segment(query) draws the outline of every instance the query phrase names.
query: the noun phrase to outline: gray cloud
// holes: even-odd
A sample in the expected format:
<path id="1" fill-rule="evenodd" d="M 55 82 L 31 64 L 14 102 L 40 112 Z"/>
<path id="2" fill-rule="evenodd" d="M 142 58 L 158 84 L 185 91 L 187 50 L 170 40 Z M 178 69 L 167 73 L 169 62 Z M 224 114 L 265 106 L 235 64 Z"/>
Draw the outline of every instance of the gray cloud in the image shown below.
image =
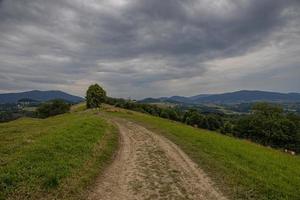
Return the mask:
<path id="1" fill-rule="evenodd" d="M 50 1 L 38 0 L 27 1 L 17 0 L 1 0 L 0 5 L 0 91 L 10 91 L 36 89 L 63 89 L 74 93 L 83 95 L 88 84 L 98 82 L 104 85 L 112 96 L 135 97 L 154 96 L 180 94 L 189 95 L 202 92 L 211 92 L 236 89 L 241 85 L 239 80 L 245 77 L 256 81 L 263 73 L 254 73 L 244 72 L 246 68 L 250 68 L 256 61 L 256 57 L 251 61 L 242 58 L 255 52 L 259 52 L 270 46 L 289 52 L 289 59 L 299 55 L 300 38 L 300 15 L 300 3 L 296 0 L 218 0 L 214 1 L 206 0 L 189 0 L 185 1 L 175 0 L 122 0 L 100 1 L 92 0 L 85 1 L 73 0 L 54 0 Z M 287 55 L 272 54 L 272 52 L 263 51 L 273 62 L 264 63 L 260 58 L 260 67 L 267 69 L 264 74 L 276 70 L 283 71 L 291 65 L 295 67 L 300 62 L 298 58 L 291 63 L 287 60 L 284 65 L 276 65 L 275 59 L 287 59 Z M 225 66 L 227 58 L 235 58 L 245 65 L 235 69 L 241 75 L 231 79 L 222 78 L 222 74 L 231 73 Z M 247 88 L 260 89 L 267 89 L 264 83 L 252 85 L 247 83 Z M 296 90 L 289 82 L 283 82 L 282 90 Z M 286 79 L 293 80 L 296 76 L 285 72 L 282 80 Z M 219 73 L 213 74 L 215 68 L 220 68 Z M 271 85 L 268 89 L 275 89 Z"/>

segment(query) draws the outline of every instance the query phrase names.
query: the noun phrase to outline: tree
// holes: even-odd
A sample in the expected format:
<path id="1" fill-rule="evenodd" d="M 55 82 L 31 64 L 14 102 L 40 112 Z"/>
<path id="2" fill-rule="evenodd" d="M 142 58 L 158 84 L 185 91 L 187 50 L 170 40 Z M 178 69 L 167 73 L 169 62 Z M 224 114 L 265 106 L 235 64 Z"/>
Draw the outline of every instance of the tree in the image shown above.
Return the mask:
<path id="1" fill-rule="evenodd" d="M 169 119 L 177 121 L 179 120 L 179 117 L 177 113 L 174 108 L 169 108 L 171 109 L 167 109 L 168 115 L 169 115 Z"/>
<path id="2" fill-rule="evenodd" d="M 51 116 L 53 116 L 65 113 L 69 111 L 70 109 L 70 105 L 64 101 L 62 100 L 57 99 L 41 104 L 37 109 L 37 113 L 39 117 L 44 118 Z"/>
<path id="3" fill-rule="evenodd" d="M 278 105 L 271 104 L 263 102 L 261 103 L 256 103 L 252 108 L 252 112 L 257 115 L 260 115 L 267 118 L 277 118 L 281 115 L 283 114 L 283 108 Z"/>
<path id="4" fill-rule="evenodd" d="M 223 124 L 221 117 L 216 115 L 211 114 L 209 115 L 208 115 L 204 118 L 206 118 L 207 126 L 208 127 L 204 127 L 202 128 L 206 128 L 210 130 L 216 130 L 220 128 Z"/>
<path id="5" fill-rule="evenodd" d="M 105 102 L 106 97 L 106 93 L 104 89 L 97 84 L 96 84 L 89 86 L 89 87 L 86 93 L 86 102 L 87 108 L 96 108 L 101 106 L 101 103 Z"/>
<path id="6" fill-rule="evenodd" d="M 184 122 L 189 125 L 195 126 L 196 124 L 199 128 L 201 126 L 203 122 L 204 116 L 200 114 L 197 110 L 193 109 L 190 109 L 190 110 L 186 112 L 183 118 Z"/>
<path id="7" fill-rule="evenodd" d="M 223 125 L 220 130 L 221 133 L 226 134 L 231 134 L 233 129 L 233 125 L 228 121 L 226 121 Z"/>
<path id="8" fill-rule="evenodd" d="M 283 108 L 275 105 L 263 103 L 259 103 L 254 106 L 251 114 L 247 116 L 241 118 L 237 123 L 235 127 L 234 134 L 239 137 L 248 138 L 255 141 L 265 145 L 282 148 L 287 148 L 298 152 L 300 150 L 299 137 L 299 129 L 297 117 L 291 114 L 287 115 L 283 112 Z"/>
<path id="9" fill-rule="evenodd" d="M 164 118 L 169 119 L 169 114 L 166 110 L 162 110 L 161 114 L 160 112 L 160 117 Z"/>

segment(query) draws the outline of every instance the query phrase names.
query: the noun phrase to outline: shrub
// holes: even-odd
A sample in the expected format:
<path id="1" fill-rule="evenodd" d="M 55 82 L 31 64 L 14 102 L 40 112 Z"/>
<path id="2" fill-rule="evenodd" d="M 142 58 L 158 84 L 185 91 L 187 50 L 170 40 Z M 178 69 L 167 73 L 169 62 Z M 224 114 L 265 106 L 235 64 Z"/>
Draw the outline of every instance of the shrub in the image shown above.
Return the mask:
<path id="1" fill-rule="evenodd" d="M 70 108 L 70 104 L 69 104 L 62 100 L 56 99 L 58 100 L 53 100 L 40 105 L 37 110 L 38 117 L 42 118 L 46 118 L 48 117 L 57 115 L 62 114 L 68 112 L 69 112 Z"/>

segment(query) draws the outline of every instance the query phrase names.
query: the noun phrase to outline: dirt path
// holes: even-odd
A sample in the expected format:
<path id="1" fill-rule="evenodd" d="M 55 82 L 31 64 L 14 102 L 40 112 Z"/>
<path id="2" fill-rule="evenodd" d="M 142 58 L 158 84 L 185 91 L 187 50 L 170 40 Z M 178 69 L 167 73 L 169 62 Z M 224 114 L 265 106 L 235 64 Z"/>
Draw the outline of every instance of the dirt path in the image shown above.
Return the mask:
<path id="1" fill-rule="evenodd" d="M 120 129 L 121 137 L 121 146 L 118 154 L 115 160 L 112 164 L 106 171 L 102 177 L 97 181 L 95 189 L 90 195 L 88 199 L 93 200 L 156 200 L 168 199 L 177 200 L 181 199 L 184 200 L 191 199 L 195 200 L 210 199 L 216 199 L 220 200 L 227 199 L 214 189 L 209 179 L 201 169 L 197 168 L 196 164 L 191 161 L 186 154 L 181 151 L 178 147 L 165 138 L 154 133 L 135 123 L 119 119 L 114 121 Z"/>

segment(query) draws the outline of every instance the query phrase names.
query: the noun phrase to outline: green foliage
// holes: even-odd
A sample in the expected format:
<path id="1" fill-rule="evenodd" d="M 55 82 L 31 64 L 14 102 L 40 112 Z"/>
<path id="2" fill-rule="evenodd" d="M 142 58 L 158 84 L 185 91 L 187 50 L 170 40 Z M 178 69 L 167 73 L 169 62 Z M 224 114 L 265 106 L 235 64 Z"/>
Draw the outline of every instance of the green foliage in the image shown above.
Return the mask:
<path id="1" fill-rule="evenodd" d="M 229 121 L 225 122 L 223 126 L 221 128 L 220 132 L 224 134 L 232 133 L 233 129 L 233 125 L 229 122 L 227 122 Z"/>
<path id="2" fill-rule="evenodd" d="M 28 109 L 28 107 L 19 107 L 18 104 L 0 104 L 0 123 L 2 122 L 6 122 L 10 121 L 15 120 L 21 117 L 37 117 L 36 114 L 36 113 L 32 107 L 30 108 L 32 109 Z"/>
<path id="3" fill-rule="evenodd" d="M 69 104 L 62 100 L 57 99 L 57 100 L 50 101 L 42 104 L 37 108 L 37 112 L 39 117 L 44 118 L 61 114 L 68 112 L 69 112 L 70 108 L 70 104 Z"/>
<path id="4" fill-rule="evenodd" d="M 102 104 L 105 100 L 106 96 L 106 91 L 101 87 L 97 84 L 96 84 L 89 86 L 89 87 L 86 93 L 86 104 L 87 108 L 97 108 L 101 106 L 101 102 Z"/>
<path id="5" fill-rule="evenodd" d="M 211 114 L 206 115 L 200 114 L 197 110 L 193 109 L 191 109 L 185 113 L 183 117 L 183 122 L 189 125 L 200 127 L 206 129 L 212 130 L 216 130 L 220 128 L 223 124 L 221 117 L 217 115 Z"/>
<path id="6" fill-rule="evenodd" d="M 14 116 L 14 112 L 8 111 L 0 111 L 0 122 L 5 122 L 17 119 L 19 117 L 15 115 Z"/>
<path id="7" fill-rule="evenodd" d="M 283 108 L 278 105 L 268 104 L 270 103 L 261 102 L 263 103 L 256 103 L 252 108 L 253 113 L 257 116 L 263 116 L 269 118 L 276 118 L 280 117 L 283 113 Z"/>
<path id="8" fill-rule="evenodd" d="M 166 110 L 168 114 L 168 119 L 176 121 L 179 121 L 180 119 L 179 114 L 178 116 L 178 112 L 175 111 L 177 110 L 170 108 L 172 109 L 168 109 Z"/>
<path id="9" fill-rule="evenodd" d="M 300 117 L 294 114 L 286 115 L 280 106 L 266 103 L 258 103 L 254 105 L 251 114 L 243 116 L 233 116 L 232 119 L 220 114 L 204 114 L 195 109 L 190 109 L 185 112 L 180 111 L 177 107 L 172 107 L 162 108 L 155 105 L 138 103 L 122 99 L 107 98 L 106 103 L 119 107 L 153 115 L 168 119 L 182 122 L 192 126 L 212 130 L 217 130 L 224 134 L 232 135 L 237 137 L 250 139 L 255 142 L 265 145 L 277 148 L 286 148 L 300 153 Z"/>
<path id="10" fill-rule="evenodd" d="M 112 97 L 107 97 L 106 99 L 106 103 L 118 107 L 133 110 L 138 112 L 147 113 L 155 116 L 159 116 L 163 118 L 169 119 L 177 121 L 180 121 L 181 119 L 180 115 L 181 115 L 180 111 L 175 108 L 171 108 L 167 107 L 163 108 L 156 105 L 146 104 L 138 103 L 130 100 L 111 98 Z"/>
<path id="11" fill-rule="evenodd" d="M 300 156 L 292 156 L 276 150 L 252 143 L 246 140 L 241 140 L 214 132 L 195 128 L 156 117 L 139 113 L 133 113 L 129 114 L 125 113 L 111 113 L 111 115 L 117 116 L 133 120 L 140 123 L 144 126 L 153 131 L 161 134 L 168 138 L 176 144 L 196 162 L 214 181 L 217 187 L 231 199 L 256 200 L 299 200 L 300 192 L 300 173 L 299 169 L 300 163 Z"/>
<path id="12" fill-rule="evenodd" d="M 108 124 L 102 119 L 92 113 L 85 112 L 60 115 L 44 119 L 35 119 L 23 118 L 12 122 L 0 124 L 0 199 L 29 199 L 33 200 L 38 199 L 84 199 L 85 190 L 94 180 L 102 169 L 110 160 L 117 147 L 118 136 L 117 130 Z"/>
<path id="13" fill-rule="evenodd" d="M 263 103 L 257 103 L 253 108 L 252 114 L 248 116 L 243 117 L 237 122 L 233 131 L 234 135 L 243 138 L 247 138 L 265 145 L 292 150 L 300 152 L 299 133 L 300 135 L 299 119 L 290 115 L 286 115 L 280 107 L 274 105 Z"/>
<path id="14" fill-rule="evenodd" d="M 202 124 L 203 118 L 202 114 L 201 116 L 200 113 L 196 110 L 192 109 L 190 110 L 184 114 L 183 120 L 184 120 L 183 122 L 187 123 L 189 125 L 196 126 L 194 125 L 200 126 L 198 125 Z"/>
<path id="15" fill-rule="evenodd" d="M 206 116 L 207 123 L 208 125 L 207 129 L 212 130 L 218 130 L 223 126 L 223 122 L 221 117 L 218 115 L 210 114 Z"/>
<path id="16" fill-rule="evenodd" d="M 169 119 L 169 114 L 166 110 L 162 110 L 160 114 L 160 117 L 164 118 Z"/>

